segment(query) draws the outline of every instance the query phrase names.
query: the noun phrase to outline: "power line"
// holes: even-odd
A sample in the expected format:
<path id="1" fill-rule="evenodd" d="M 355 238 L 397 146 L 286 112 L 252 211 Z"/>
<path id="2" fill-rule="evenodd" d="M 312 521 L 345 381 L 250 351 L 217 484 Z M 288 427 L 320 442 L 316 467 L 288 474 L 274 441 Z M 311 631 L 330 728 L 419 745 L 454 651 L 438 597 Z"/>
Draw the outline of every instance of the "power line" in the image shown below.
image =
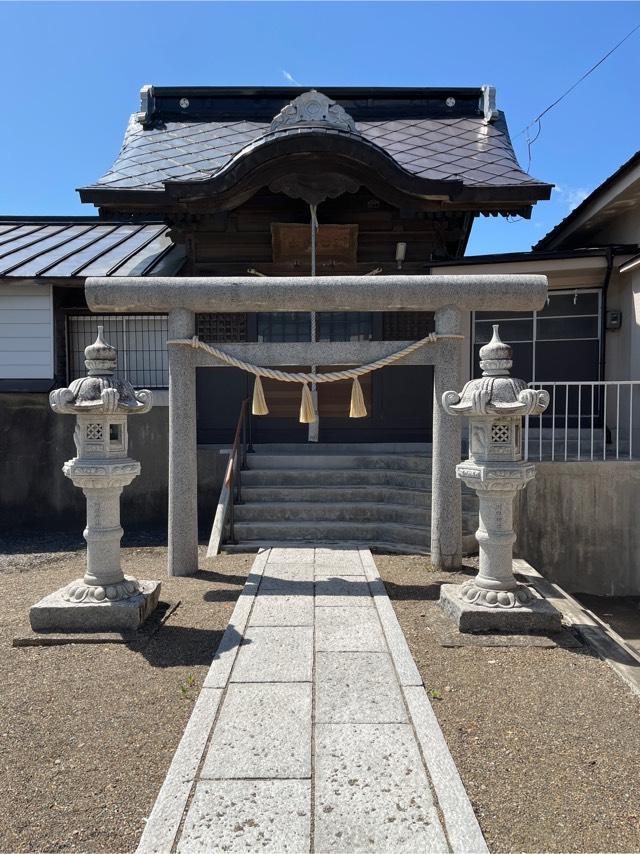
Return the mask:
<path id="1" fill-rule="evenodd" d="M 517 134 L 515 139 L 530 130 L 534 125 L 539 124 L 541 118 L 552 109 L 556 106 L 607 59 L 626 41 L 636 32 L 640 29 L 640 24 L 638 24 L 601 58 L 592 66 L 570 87 L 552 103 L 548 106 L 525 127 Z M 539 131 L 534 140 L 529 141 L 529 158 L 530 156 L 530 145 L 539 137 Z"/>

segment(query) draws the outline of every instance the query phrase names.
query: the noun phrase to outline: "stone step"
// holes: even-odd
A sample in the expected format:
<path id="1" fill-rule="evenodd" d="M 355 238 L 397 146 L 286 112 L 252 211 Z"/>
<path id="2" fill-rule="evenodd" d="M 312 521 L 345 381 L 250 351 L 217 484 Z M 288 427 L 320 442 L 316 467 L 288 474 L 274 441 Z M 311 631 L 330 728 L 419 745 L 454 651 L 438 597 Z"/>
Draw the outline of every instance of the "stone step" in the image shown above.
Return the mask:
<path id="1" fill-rule="evenodd" d="M 397 523 L 376 521 L 368 522 L 333 521 L 302 521 L 282 520 L 284 521 L 244 522 L 235 522 L 234 531 L 236 540 L 243 542 L 255 540 L 290 543 L 296 541 L 307 543 L 316 543 L 320 541 L 342 542 L 349 541 L 367 543 L 385 542 L 390 543 L 396 542 L 412 547 L 418 547 L 426 550 L 430 543 L 430 531 L 427 525 L 416 526 Z"/>
<path id="2" fill-rule="evenodd" d="M 364 485 L 340 484 L 329 486 L 313 484 L 311 489 L 309 485 L 273 485 L 247 486 L 243 479 L 242 498 L 245 503 L 296 503 L 301 501 L 310 502 L 358 502 L 387 503 L 420 507 L 431 507 L 431 489 L 392 487 L 385 485 Z M 463 491 L 462 501 L 464 510 L 477 510 L 478 500 L 475 493 Z"/>
<path id="3" fill-rule="evenodd" d="M 412 554 L 429 555 L 428 548 L 400 542 L 389 542 L 382 540 L 370 544 L 363 540 L 314 540 L 314 547 L 336 547 L 352 549 L 357 548 L 367 548 L 376 553 Z M 309 547 L 309 541 L 301 540 L 248 540 L 224 544 L 221 551 L 225 553 L 254 553 L 262 549 L 282 547 L 291 548 L 302 548 Z M 467 554 L 463 546 L 463 554 Z"/>
<path id="4" fill-rule="evenodd" d="M 431 456 L 432 450 L 432 443 L 396 443 L 392 442 L 384 443 L 327 443 L 303 442 L 301 443 L 259 443 L 253 445 L 254 451 L 260 454 L 328 454 L 337 455 L 346 453 L 353 454 L 401 454 L 405 455 L 420 454 Z"/>
<path id="5" fill-rule="evenodd" d="M 242 471 L 242 486 L 273 486 L 292 487 L 296 486 L 313 488 L 321 486 L 386 486 L 423 489 L 430 486 L 431 473 L 378 469 L 347 469 L 330 467 L 324 468 L 289 468 L 281 468 L 246 469 Z"/>
<path id="6" fill-rule="evenodd" d="M 366 502 L 332 502 L 306 501 L 294 502 L 274 503 L 246 503 L 233 506 L 235 522 L 250 522 L 267 521 L 276 524 L 282 520 L 316 521 L 375 522 L 393 522 L 430 528 L 431 510 L 429 506 L 418 507 L 401 504 Z M 477 514 L 471 513 L 463 514 L 463 530 L 471 531 L 477 523 Z"/>
<path id="7" fill-rule="evenodd" d="M 430 544 L 431 488 L 431 446 L 425 443 L 373 444 L 363 445 L 295 444 L 254 445 L 254 452 L 247 455 L 247 468 L 242 471 L 242 504 L 234 506 L 234 550 L 251 550 L 261 545 L 319 542 L 350 543 L 391 551 L 426 554 Z M 473 533 L 477 526 L 477 496 L 463 484 L 463 524 L 465 553 L 473 553 L 477 547 Z"/>
<path id="8" fill-rule="evenodd" d="M 429 547 L 422 547 L 397 541 L 389 542 L 382 539 L 372 543 L 361 540 L 350 541 L 316 540 L 314 545 L 318 547 L 338 546 L 346 548 L 369 548 L 376 553 L 410 554 L 429 555 Z M 308 547 L 309 541 L 255 540 L 248 540 L 224 544 L 222 551 L 229 553 L 253 553 L 265 548 L 280 547 Z M 462 550 L 463 556 L 467 556 L 477 554 L 477 542 L 474 535 L 463 535 Z"/>
<path id="9" fill-rule="evenodd" d="M 290 470 L 298 468 L 309 469 L 320 468 L 372 470 L 410 471 L 427 474 L 431 471 L 431 456 L 425 455 L 386 454 L 312 453 L 267 454 L 251 453 L 246 456 L 246 466 L 248 470 L 282 469 Z"/>

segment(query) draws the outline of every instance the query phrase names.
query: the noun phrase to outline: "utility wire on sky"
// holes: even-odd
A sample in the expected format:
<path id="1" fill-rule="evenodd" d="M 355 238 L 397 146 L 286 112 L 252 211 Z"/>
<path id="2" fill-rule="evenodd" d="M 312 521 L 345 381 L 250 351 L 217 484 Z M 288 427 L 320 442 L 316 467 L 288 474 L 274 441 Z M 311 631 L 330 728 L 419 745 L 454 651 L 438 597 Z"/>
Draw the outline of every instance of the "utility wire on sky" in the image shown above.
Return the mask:
<path id="1" fill-rule="evenodd" d="M 548 106 L 525 127 L 514 137 L 517 138 L 537 124 L 543 116 L 556 106 L 596 69 L 604 62 L 626 41 L 636 32 L 640 29 L 640 24 L 638 24 L 620 41 L 613 47 L 599 60 L 584 73 L 580 78 L 552 103 Z"/>
<path id="2" fill-rule="evenodd" d="M 542 130 L 541 119 L 556 106 L 576 88 L 582 82 L 603 63 L 635 33 L 640 29 L 640 24 L 638 24 L 630 31 L 589 69 L 563 93 L 540 113 L 513 138 L 514 140 L 525 134 L 527 143 L 528 157 L 527 167 L 525 171 L 529 174 L 532 158 L 532 146 L 539 138 Z M 507 222 L 514 222 L 519 221 L 522 217 L 519 216 L 515 217 L 507 217 Z M 537 124 L 537 131 L 533 139 L 529 132 Z"/>
<path id="3" fill-rule="evenodd" d="M 625 42 L 635 33 L 640 29 L 640 23 L 629 32 L 601 58 L 593 65 L 574 83 L 562 94 L 548 106 L 514 137 L 515 140 L 523 134 L 526 134 L 526 138 L 528 151 L 528 162 L 526 171 L 529 172 L 532 158 L 531 148 L 540 136 L 542 128 L 541 123 L 541 119 L 555 107 L 595 70 L 602 64 Z M 537 124 L 537 134 L 532 139 L 529 131 Z"/>

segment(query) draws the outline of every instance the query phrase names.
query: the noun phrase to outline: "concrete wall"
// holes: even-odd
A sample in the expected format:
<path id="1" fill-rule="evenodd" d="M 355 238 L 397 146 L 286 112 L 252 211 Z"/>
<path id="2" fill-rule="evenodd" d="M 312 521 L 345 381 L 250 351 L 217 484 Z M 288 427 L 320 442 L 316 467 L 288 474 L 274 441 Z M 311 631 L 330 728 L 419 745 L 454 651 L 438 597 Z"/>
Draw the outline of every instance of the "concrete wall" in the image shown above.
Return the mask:
<path id="1" fill-rule="evenodd" d="M 640 526 L 637 521 L 640 504 L 640 462 L 601 462 L 537 463 L 536 477 L 516 500 L 517 552 L 549 579 L 558 583 L 570 592 L 583 592 L 598 595 L 640 595 Z"/>
<path id="2" fill-rule="evenodd" d="M 83 530 L 85 519 L 85 501 L 82 492 L 63 475 L 61 468 L 64 462 L 76 455 L 73 441 L 74 417 L 55 415 L 49 408 L 47 394 L 0 394 L 0 530 L 5 533 L 13 528 L 39 527 L 51 530 Z M 167 520 L 168 410 L 167 406 L 157 406 L 145 415 L 129 418 L 129 454 L 142 463 L 142 474 L 122 493 L 122 522 L 124 529 L 145 528 L 166 528 Z M 211 525 L 228 457 L 218 446 L 205 446 L 198 449 L 200 519 L 204 533 Z"/>

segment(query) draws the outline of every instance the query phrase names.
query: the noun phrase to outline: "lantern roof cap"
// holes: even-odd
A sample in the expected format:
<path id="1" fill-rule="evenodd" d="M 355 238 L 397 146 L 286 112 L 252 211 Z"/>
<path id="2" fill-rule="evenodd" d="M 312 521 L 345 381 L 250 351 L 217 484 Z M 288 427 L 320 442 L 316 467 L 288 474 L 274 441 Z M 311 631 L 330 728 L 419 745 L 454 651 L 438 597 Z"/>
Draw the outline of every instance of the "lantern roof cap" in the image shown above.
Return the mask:
<path id="1" fill-rule="evenodd" d="M 539 415 L 547 408 L 549 400 L 549 393 L 543 390 L 529 389 L 524 380 L 509 376 L 512 365 L 512 348 L 501 340 L 497 323 L 493 328 L 493 335 L 491 341 L 480 349 L 480 366 L 483 371 L 482 376 L 466 383 L 461 393 L 452 390 L 444 393 L 442 400 L 443 407 L 449 414 L 486 417 Z"/>
<path id="2" fill-rule="evenodd" d="M 117 414 L 141 414 L 148 411 L 152 404 L 152 393 L 146 389 L 136 391 L 129 380 L 114 374 L 117 362 L 117 350 L 103 339 L 103 326 L 98 326 L 98 333 L 95 341 L 85 348 L 85 365 L 89 375 L 75 379 L 67 388 L 56 389 L 50 393 L 50 406 L 56 413 L 67 414 L 89 412 L 98 416 Z"/>

